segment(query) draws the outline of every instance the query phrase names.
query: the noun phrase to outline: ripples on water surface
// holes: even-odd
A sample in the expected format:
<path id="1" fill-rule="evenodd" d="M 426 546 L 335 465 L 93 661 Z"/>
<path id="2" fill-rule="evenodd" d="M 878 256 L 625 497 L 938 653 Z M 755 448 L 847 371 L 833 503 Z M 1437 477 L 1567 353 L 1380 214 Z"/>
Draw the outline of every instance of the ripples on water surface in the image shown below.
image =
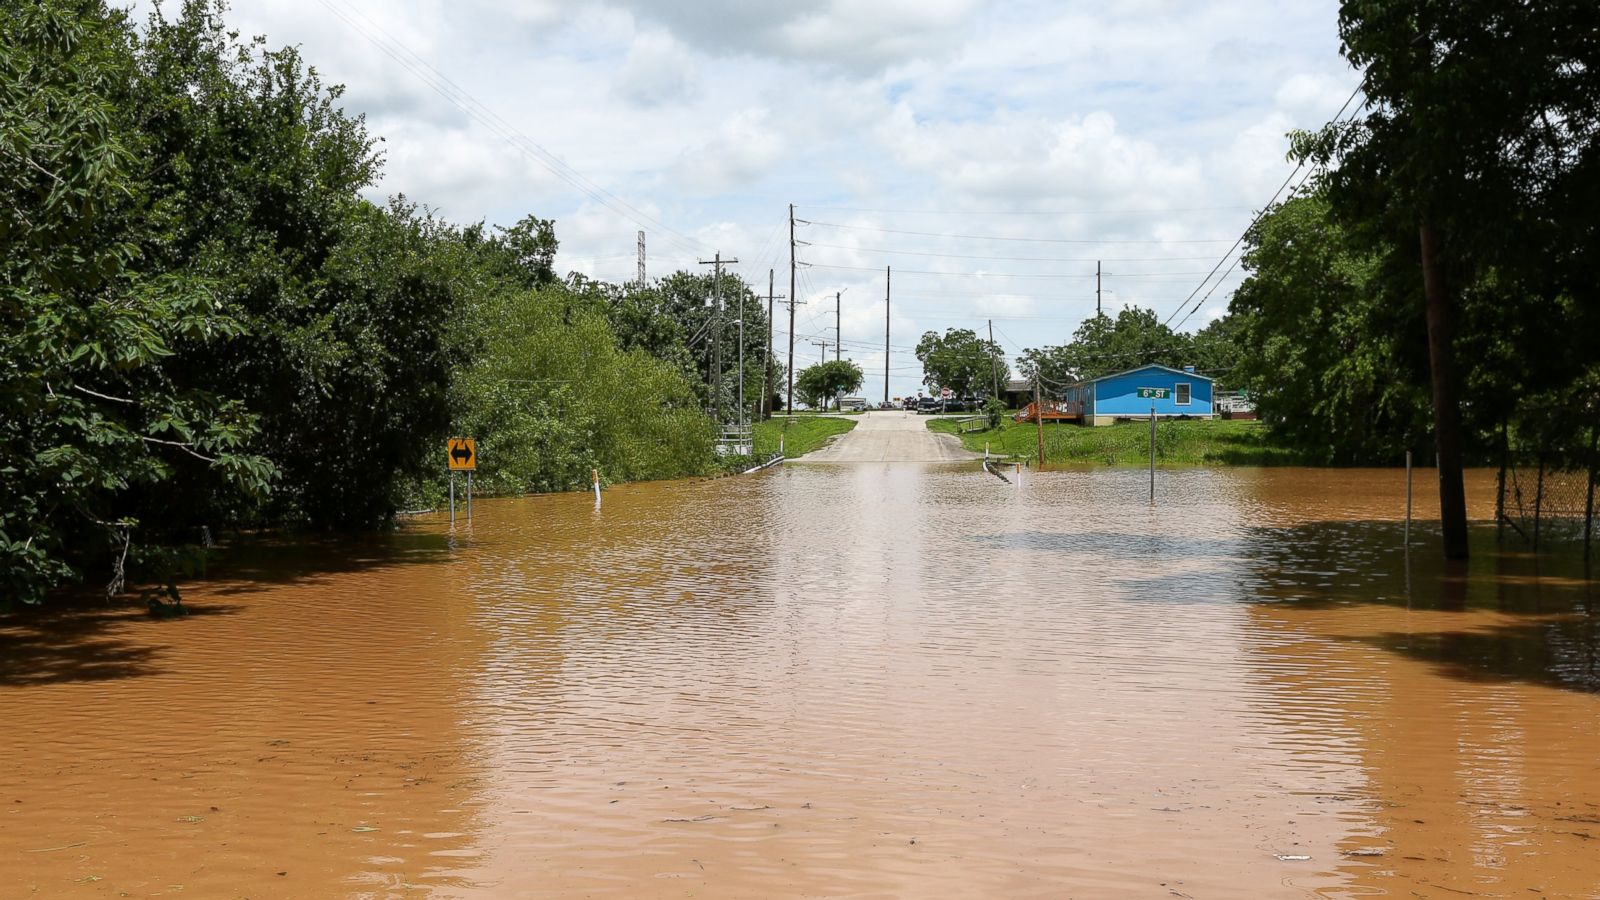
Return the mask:
<path id="1" fill-rule="evenodd" d="M 1428 528 L 1408 564 L 1401 544 L 1402 472 L 1203 470 L 1162 472 L 1159 505 L 1147 506 L 1142 471 L 1029 472 L 1013 487 L 965 466 L 884 465 L 794 466 L 749 478 L 618 487 L 597 512 L 587 494 L 479 502 L 471 527 L 432 519 L 373 541 L 249 547 L 189 595 L 198 615 L 169 623 L 98 609 L 0 625 L 0 895 L 265 896 L 1045 896 L 1600 896 L 1600 679 L 1593 588 L 1569 562 L 1494 552 L 1492 528 L 1480 528 L 1470 569 L 1443 570 Z M 1469 489 L 1483 516 L 1491 483 L 1479 472 Z"/>

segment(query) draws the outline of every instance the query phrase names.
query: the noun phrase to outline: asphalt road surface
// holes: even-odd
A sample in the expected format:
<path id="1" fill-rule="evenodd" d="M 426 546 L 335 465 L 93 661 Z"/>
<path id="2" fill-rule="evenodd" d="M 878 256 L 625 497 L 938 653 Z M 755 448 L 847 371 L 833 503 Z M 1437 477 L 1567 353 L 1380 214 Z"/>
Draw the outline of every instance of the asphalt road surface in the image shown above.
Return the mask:
<path id="1" fill-rule="evenodd" d="M 955 436 L 930 432 L 926 426 L 928 417 L 901 411 L 872 411 L 860 416 L 855 428 L 837 438 L 825 448 L 802 457 L 800 461 L 811 463 L 857 463 L 890 461 L 933 462 L 958 461 L 977 458 L 977 454 L 965 450 Z"/>

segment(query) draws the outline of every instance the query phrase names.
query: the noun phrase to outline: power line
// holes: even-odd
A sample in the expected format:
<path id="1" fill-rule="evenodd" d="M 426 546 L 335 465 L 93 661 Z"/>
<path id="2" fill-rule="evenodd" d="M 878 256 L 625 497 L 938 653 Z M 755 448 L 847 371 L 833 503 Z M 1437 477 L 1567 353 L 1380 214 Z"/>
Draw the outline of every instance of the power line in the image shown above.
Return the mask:
<path id="1" fill-rule="evenodd" d="M 1242 244 L 1250 232 L 1273 206 L 1292 180 L 1305 167 L 1305 159 L 1302 158 L 1288 175 L 1268 202 L 1252 219 L 1250 223 L 1201 282 L 1179 306 L 1163 321 L 1163 326 L 1171 322 L 1177 315 L 1206 285 L 1215 273 Z M 1358 84 L 1336 114 L 1330 120 L 1330 124 L 1339 120 L 1361 91 L 1362 84 Z M 1229 271 L 1233 268 L 1230 264 Z M 1189 318 L 1186 314 L 1185 321 Z"/>
<path id="2" fill-rule="evenodd" d="M 1016 278 L 1091 279 L 1097 276 L 1093 273 L 1018 273 L 996 272 L 957 272 L 930 270 L 917 270 L 903 269 L 899 271 L 905 274 L 953 277 L 989 278 Z M 1198 271 L 1184 272 L 1156 272 L 1120 274 L 1119 278 L 1157 279 L 1166 277 L 1179 278 L 1203 273 Z M 879 271 L 878 267 L 834 265 L 821 263 L 808 263 L 808 267 L 824 269 L 850 271 Z"/>
<path id="3" fill-rule="evenodd" d="M 948 210 L 925 209 L 858 207 L 823 205 L 807 205 L 807 209 L 837 211 L 932 215 L 982 215 L 1053 216 L 1076 215 L 1137 215 L 1146 214 L 1155 215 L 1194 212 L 1227 211 L 1251 208 L 1246 205 L 1180 208 L 1116 209 L 1052 210 Z"/>
<path id="4" fill-rule="evenodd" d="M 900 250 L 887 248 L 863 247 L 816 242 L 812 246 L 823 248 L 846 250 L 867 253 L 879 253 L 960 259 L 1007 261 L 1068 262 L 1109 261 L 1113 262 L 1152 261 L 1196 261 L 1213 259 L 1210 255 L 1197 256 L 1137 257 L 1024 257 L 959 254 L 929 251 Z"/>
<path id="5" fill-rule="evenodd" d="M 809 220 L 796 220 L 809 225 L 885 233 L 973 240 L 1071 244 L 1127 244 L 1150 245 L 1185 244 L 1217 244 L 1228 243 L 1229 239 L 1179 239 L 1167 240 L 1137 239 L 1086 239 L 1036 238 L 930 232 L 882 228 L 872 226 L 850 225 Z"/>

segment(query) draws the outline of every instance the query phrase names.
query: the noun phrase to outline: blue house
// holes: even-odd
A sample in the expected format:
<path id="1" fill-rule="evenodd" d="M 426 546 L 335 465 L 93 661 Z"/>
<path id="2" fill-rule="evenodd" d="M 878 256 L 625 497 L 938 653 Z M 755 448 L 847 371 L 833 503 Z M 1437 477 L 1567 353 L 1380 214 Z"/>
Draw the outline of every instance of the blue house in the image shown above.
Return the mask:
<path id="1" fill-rule="evenodd" d="M 1081 416 L 1080 422 L 1087 425 L 1110 425 L 1120 419 L 1150 419 L 1153 405 L 1156 418 L 1213 418 L 1215 414 L 1213 379 L 1196 373 L 1191 365 L 1181 370 L 1150 364 L 1075 384 L 1066 390 L 1060 408 L 1062 412 Z M 1153 400 L 1140 397 L 1139 390 L 1143 388 L 1165 389 L 1167 397 Z"/>

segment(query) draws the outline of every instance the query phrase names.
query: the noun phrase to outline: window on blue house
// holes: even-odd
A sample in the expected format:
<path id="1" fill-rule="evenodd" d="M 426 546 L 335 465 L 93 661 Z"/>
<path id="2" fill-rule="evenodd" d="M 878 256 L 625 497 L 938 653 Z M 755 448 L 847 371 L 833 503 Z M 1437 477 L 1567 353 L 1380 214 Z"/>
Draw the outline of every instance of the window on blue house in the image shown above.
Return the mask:
<path id="1" fill-rule="evenodd" d="M 1191 383 L 1176 383 L 1175 388 L 1175 405 L 1189 405 L 1191 401 Z"/>

